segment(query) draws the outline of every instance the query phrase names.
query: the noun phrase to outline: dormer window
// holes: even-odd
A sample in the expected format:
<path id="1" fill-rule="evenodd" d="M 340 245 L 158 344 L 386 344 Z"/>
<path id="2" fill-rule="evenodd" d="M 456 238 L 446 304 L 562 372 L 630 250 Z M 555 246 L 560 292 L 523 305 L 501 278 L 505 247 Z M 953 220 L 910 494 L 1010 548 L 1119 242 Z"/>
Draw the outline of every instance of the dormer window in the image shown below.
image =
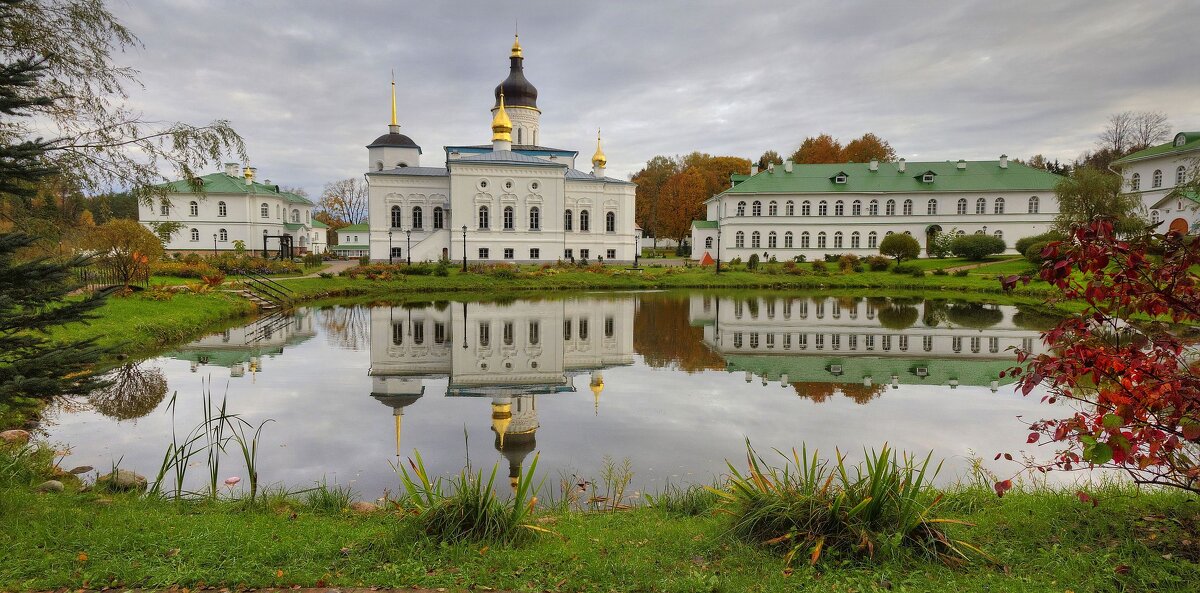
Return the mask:
<path id="1" fill-rule="evenodd" d="M 845 184 L 848 179 L 848 175 L 844 172 L 839 172 L 830 179 L 836 184 Z"/>
<path id="2" fill-rule="evenodd" d="M 1187 138 L 1185 134 L 1180 133 L 1175 136 L 1174 142 L 1174 146 L 1179 147 L 1184 146 L 1187 142 Z"/>
<path id="3" fill-rule="evenodd" d="M 933 171 L 928 170 L 914 177 L 923 183 L 933 183 L 936 175 Z"/>

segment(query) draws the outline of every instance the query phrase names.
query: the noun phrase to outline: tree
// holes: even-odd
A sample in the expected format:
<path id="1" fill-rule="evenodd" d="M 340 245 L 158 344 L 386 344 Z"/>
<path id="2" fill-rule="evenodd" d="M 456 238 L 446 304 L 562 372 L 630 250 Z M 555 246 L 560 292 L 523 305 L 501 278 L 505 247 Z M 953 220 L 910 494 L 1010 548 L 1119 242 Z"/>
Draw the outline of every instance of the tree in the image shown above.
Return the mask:
<path id="1" fill-rule="evenodd" d="M 650 159 L 645 166 L 630 178 L 636 184 L 635 205 L 635 217 L 642 228 L 654 237 L 654 247 L 660 232 L 658 223 L 659 201 L 659 195 L 663 186 L 669 178 L 681 171 L 681 165 L 677 160 L 670 157 L 659 155 Z"/>
<path id="2" fill-rule="evenodd" d="M 662 188 L 660 197 L 661 207 L 658 223 L 659 230 L 665 236 L 681 242 L 690 235 L 693 220 L 701 218 L 704 213 L 704 202 L 709 196 L 706 177 L 703 172 L 695 168 L 689 168 L 682 172 L 672 176 Z"/>
<path id="3" fill-rule="evenodd" d="M 1062 298 L 1079 307 L 1044 334 L 1045 352 L 1041 354 L 1018 350 L 1018 366 L 1010 370 L 1025 396 L 1044 384 L 1050 392 L 1042 399 L 1050 403 L 1065 399 L 1074 403 L 1070 416 L 1033 421 L 1027 442 L 1047 442 L 1058 448 L 1050 460 L 1030 464 L 1025 470 L 1049 471 L 1099 467 L 1124 471 L 1137 483 L 1160 484 L 1200 493 L 1200 366 L 1178 328 L 1200 324 L 1200 278 L 1193 272 L 1200 263 L 1200 241 L 1174 233 L 1141 232 L 1123 239 L 1111 220 L 1101 219 L 1074 228 L 1070 240 L 1050 243 L 1039 276 L 1062 291 Z M 995 484 L 998 495 L 1011 488 L 1011 479 Z M 1022 279 L 1014 276 L 1003 279 L 1007 289 Z"/>
<path id="4" fill-rule="evenodd" d="M 1171 129 L 1166 115 L 1160 112 L 1142 112 L 1124 111 L 1109 116 L 1106 126 L 1099 136 L 1098 147 L 1101 151 L 1107 151 L 1119 157 L 1164 141 L 1169 135 Z"/>
<path id="5" fill-rule="evenodd" d="M 991 255 L 1003 253 L 1007 248 L 1005 242 L 1001 238 L 985 234 L 974 234 L 955 237 L 950 243 L 950 251 L 956 256 L 975 261 L 980 261 Z"/>
<path id="6" fill-rule="evenodd" d="M 957 235 L 955 229 L 948 232 L 939 231 L 933 234 L 929 241 L 929 250 L 931 255 L 940 259 L 945 257 L 951 253 L 951 245 Z"/>
<path id="7" fill-rule="evenodd" d="M 821 134 L 816 137 L 807 137 L 792 155 L 791 160 L 798 164 L 844 163 L 842 156 L 843 146 L 829 134 Z"/>
<path id="8" fill-rule="evenodd" d="M 369 212 L 368 203 L 368 189 L 366 183 L 359 177 L 353 177 L 329 183 L 325 186 L 321 197 L 317 204 L 320 209 L 328 213 L 333 219 L 349 225 L 358 224 L 366 221 Z"/>
<path id="9" fill-rule="evenodd" d="M 782 157 L 775 150 L 768 150 L 762 154 L 756 162 L 759 169 L 766 169 L 770 165 L 781 165 L 783 161 Z"/>
<path id="10" fill-rule="evenodd" d="M 867 132 L 862 136 L 849 142 L 842 151 L 841 158 L 842 162 L 849 162 L 864 163 L 875 159 L 882 162 L 895 161 L 896 153 L 889 143 L 872 133 Z"/>
<path id="11" fill-rule="evenodd" d="M 1099 217 L 1105 217 L 1113 220 L 1118 233 L 1134 233 L 1141 229 L 1145 224 L 1138 214 L 1141 207 L 1140 199 L 1136 195 L 1122 193 L 1122 178 L 1118 175 L 1089 167 L 1082 167 L 1074 170 L 1070 176 L 1060 181 L 1055 188 L 1059 204 L 1059 213 L 1056 218 L 1056 230 L 1062 233 L 1070 233 L 1074 225 L 1089 224 Z"/>
<path id="12" fill-rule="evenodd" d="M 128 288 L 136 279 L 148 276 L 150 263 L 160 258 L 164 251 L 160 238 L 136 221 L 121 219 L 114 219 L 91 230 L 88 236 L 86 245 L 97 252 L 96 258 L 99 262 L 116 273 L 119 280 Z"/>
<path id="13" fill-rule="evenodd" d="M 920 250 L 920 245 L 914 238 L 909 235 L 902 233 L 894 233 L 886 236 L 880 243 L 879 249 L 880 255 L 894 257 L 899 265 L 903 259 L 913 259 L 919 256 Z"/>
<path id="14" fill-rule="evenodd" d="M 107 383 L 87 396 L 88 401 L 96 411 L 110 418 L 125 420 L 140 418 L 151 412 L 162 402 L 168 390 L 168 383 L 160 368 L 142 369 L 139 363 L 127 363 L 106 376 Z"/>

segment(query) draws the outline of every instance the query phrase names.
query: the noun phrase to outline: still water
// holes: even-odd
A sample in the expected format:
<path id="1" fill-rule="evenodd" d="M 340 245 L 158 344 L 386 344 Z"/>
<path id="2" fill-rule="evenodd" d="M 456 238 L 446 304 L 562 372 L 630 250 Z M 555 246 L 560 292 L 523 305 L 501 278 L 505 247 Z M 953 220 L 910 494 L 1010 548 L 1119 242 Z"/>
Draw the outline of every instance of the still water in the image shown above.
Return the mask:
<path id="1" fill-rule="evenodd" d="M 154 478 L 174 428 L 183 434 L 202 421 L 202 381 L 211 381 L 216 398 L 226 397 L 228 409 L 255 424 L 270 418 L 259 443 L 261 482 L 305 488 L 320 480 L 350 486 L 364 499 L 398 489 L 393 464 L 418 450 L 433 473 L 450 474 L 469 463 L 512 476 L 540 453 L 539 470 L 555 486 L 560 478 L 597 479 L 605 457 L 632 462 L 634 488 L 652 492 L 666 483 L 709 482 L 724 471 L 727 458 L 741 466 L 747 437 L 762 452 L 807 444 L 832 457 L 835 446 L 860 458 L 863 447 L 893 446 L 946 459 L 940 481 L 951 481 L 969 470 L 969 455 L 979 455 L 1003 474 L 1017 468 L 990 461 L 995 453 L 1025 451 L 1023 421 L 1063 413 L 1039 402 L 1040 392 L 1022 398 L 1000 373 L 1013 363 L 1012 347 L 1040 350 L 1039 330 L 1054 320 L 1031 309 L 975 303 L 911 299 L 811 297 L 777 293 L 732 296 L 715 294 L 617 293 L 534 300 L 308 308 L 224 331 L 118 371 L 114 387 L 61 405 L 44 424 L 49 440 L 70 451 L 62 466 L 90 465 L 105 471 L 113 463 Z M 245 475 L 239 452 L 231 450 L 220 469 L 222 477 Z M 207 469 L 198 461 L 188 477 L 199 486 Z M 179 393 L 174 418 L 167 408 L 171 393 Z"/>

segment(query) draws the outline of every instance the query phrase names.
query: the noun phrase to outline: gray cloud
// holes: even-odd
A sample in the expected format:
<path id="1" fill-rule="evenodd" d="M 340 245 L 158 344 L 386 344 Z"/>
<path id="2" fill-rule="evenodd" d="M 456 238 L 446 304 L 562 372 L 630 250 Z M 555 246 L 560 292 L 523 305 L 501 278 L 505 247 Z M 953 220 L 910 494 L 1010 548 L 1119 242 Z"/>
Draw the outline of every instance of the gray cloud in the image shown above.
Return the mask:
<path id="1" fill-rule="evenodd" d="M 443 145 L 488 142 L 492 88 L 506 76 L 513 21 L 519 19 L 528 77 L 539 88 L 544 143 L 590 154 L 596 127 L 603 127 L 611 175 L 632 174 L 651 156 L 696 150 L 756 158 L 763 150 L 791 151 L 804 136 L 824 131 L 845 139 L 871 130 L 889 140 L 903 157 L 935 159 L 979 158 L 1040 153 L 1067 160 L 1090 148 L 1107 114 L 1125 109 L 1165 111 L 1176 129 L 1200 128 L 1199 84 L 1192 75 L 1200 50 L 1186 42 L 1200 16 L 1200 4 L 1185 2 L 1123 3 L 769 3 L 619 2 L 589 3 L 345 2 L 206 2 L 178 0 L 113 4 L 113 11 L 140 36 L 146 46 L 121 58 L 141 71 L 145 89 L 134 94 L 134 105 L 152 119 L 197 122 L 226 117 L 247 140 L 255 166 L 272 181 L 318 192 L 323 183 L 363 172 L 366 144 L 386 129 L 389 70 L 396 68 L 401 127 L 425 149 L 425 163 L 438 163 Z"/>

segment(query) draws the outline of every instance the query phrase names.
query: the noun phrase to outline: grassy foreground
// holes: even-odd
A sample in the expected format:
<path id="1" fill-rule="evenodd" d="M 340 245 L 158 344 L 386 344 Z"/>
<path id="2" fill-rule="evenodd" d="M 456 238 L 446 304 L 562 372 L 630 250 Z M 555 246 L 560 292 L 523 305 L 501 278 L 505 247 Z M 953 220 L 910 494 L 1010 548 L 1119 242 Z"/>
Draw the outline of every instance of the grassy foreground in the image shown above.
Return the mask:
<path id="1" fill-rule="evenodd" d="M 998 561 L 995 565 L 981 561 L 956 568 L 915 557 L 825 562 L 812 569 L 801 560 L 788 572 L 779 553 L 729 537 L 728 518 L 721 514 L 675 515 L 651 507 L 608 513 L 553 513 L 542 515 L 538 524 L 554 531 L 521 544 L 479 543 L 438 544 L 421 535 L 413 518 L 397 512 L 354 513 L 348 510 L 325 510 L 282 499 L 253 506 L 238 502 L 170 502 L 120 495 L 71 492 L 38 495 L 28 487 L 12 484 L 0 487 L 0 523 L 16 528 L 0 529 L 0 591 L 73 588 L 201 586 L 250 587 L 318 586 L 443 587 L 456 590 L 577 591 L 1006 591 L 1192 591 L 1200 576 L 1200 511 L 1195 500 L 1176 493 L 1140 493 L 1114 488 L 1098 494 L 1099 506 L 1081 503 L 1071 492 L 1012 492 L 1001 500 L 985 489 L 962 488 L 948 493 L 947 514 L 975 525 L 951 527 L 955 536 L 971 540 Z"/>

